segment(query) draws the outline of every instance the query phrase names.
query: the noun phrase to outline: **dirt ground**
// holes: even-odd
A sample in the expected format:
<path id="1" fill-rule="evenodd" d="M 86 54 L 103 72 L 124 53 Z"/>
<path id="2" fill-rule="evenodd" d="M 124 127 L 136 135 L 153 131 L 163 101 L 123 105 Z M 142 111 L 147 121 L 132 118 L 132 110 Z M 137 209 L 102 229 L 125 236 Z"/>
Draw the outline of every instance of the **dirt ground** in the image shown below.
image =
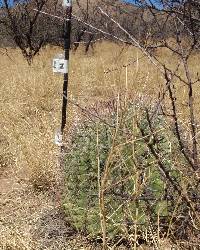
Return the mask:
<path id="1" fill-rule="evenodd" d="M 74 231 L 65 221 L 63 213 L 60 209 L 55 200 L 55 193 L 47 192 L 36 193 L 23 176 L 16 176 L 11 170 L 7 170 L 0 176 L 0 249 L 12 250 L 45 249 L 82 249 L 83 245 L 87 246 L 82 239 L 81 241 Z"/>

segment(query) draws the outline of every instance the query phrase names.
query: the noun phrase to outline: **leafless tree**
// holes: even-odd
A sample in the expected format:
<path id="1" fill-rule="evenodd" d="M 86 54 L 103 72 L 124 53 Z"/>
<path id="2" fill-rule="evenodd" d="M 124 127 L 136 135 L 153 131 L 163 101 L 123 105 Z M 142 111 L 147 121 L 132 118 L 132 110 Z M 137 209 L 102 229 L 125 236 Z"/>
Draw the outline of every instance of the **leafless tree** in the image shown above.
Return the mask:
<path id="1" fill-rule="evenodd" d="M 1 11 L 3 14 L 3 18 L 1 18 L 1 24 L 3 24 L 6 31 L 9 36 L 14 42 L 17 47 L 19 47 L 29 64 L 35 55 L 39 52 L 40 48 L 44 45 L 47 39 L 48 35 L 49 34 L 40 32 L 42 27 L 38 25 L 40 19 L 40 15 L 39 11 L 34 13 L 32 10 L 33 6 L 39 10 L 42 10 L 48 0 L 41 0 L 39 1 L 35 0 L 30 3 L 25 1 L 21 3 L 15 2 L 15 6 L 10 6 L 9 0 L 2 0 L 2 7 Z"/>

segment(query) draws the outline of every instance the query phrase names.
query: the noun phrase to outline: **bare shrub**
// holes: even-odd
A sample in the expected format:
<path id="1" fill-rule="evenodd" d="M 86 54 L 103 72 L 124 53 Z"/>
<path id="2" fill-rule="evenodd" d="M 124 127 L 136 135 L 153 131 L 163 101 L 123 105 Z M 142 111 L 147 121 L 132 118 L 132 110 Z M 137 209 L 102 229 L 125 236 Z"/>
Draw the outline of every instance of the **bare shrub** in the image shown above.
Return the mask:
<path id="1" fill-rule="evenodd" d="M 190 223 L 190 219 L 187 215 L 189 211 L 193 214 L 192 221 L 198 224 L 198 209 L 192 205 L 196 200 L 197 192 L 193 189 L 197 183 L 197 179 L 190 182 L 188 177 L 180 170 L 179 165 L 185 163 L 185 159 L 179 151 L 177 138 L 173 133 L 173 129 L 161 112 L 160 107 L 148 101 L 148 97 L 137 100 L 127 99 L 101 103 L 94 107 L 88 109 L 88 119 L 83 118 L 80 123 L 75 129 L 66 156 L 66 196 L 64 204 L 68 218 L 77 229 L 84 233 L 89 233 L 91 237 L 102 237 L 103 247 L 124 244 L 124 240 L 132 247 L 136 246 L 143 242 L 150 247 L 152 244 L 160 250 L 161 239 L 168 237 L 172 242 L 178 239 L 190 239 L 192 229 L 192 235 L 198 235 L 198 230 Z M 185 193 L 185 177 L 190 183 L 191 189 Z"/>
<path id="2" fill-rule="evenodd" d="M 137 195 L 124 194 L 123 191 L 129 188 L 129 177 L 135 180 L 132 174 L 123 176 L 123 170 L 129 168 L 129 164 L 123 158 L 122 165 L 120 160 L 124 153 L 120 145 L 119 141 L 126 145 L 128 140 L 126 133 L 120 134 L 124 127 L 127 129 L 126 118 L 122 115 L 124 110 L 120 102 L 115 114 L 117 118 L 112 132 L 105 133 L 110 129 L 102 130 L 94 125 L 92 130 L 88 124 L 76 136 L 73 142 L 71 154 L 67 156 L 67 165 L 75 169 L 75 179 L 67 168 L 68 184 L 68 191 L 71 195 L 71 200 L 67 200 L 66 205 L 77 227 L 90 232 L 92 234 L 101 230 L 104 250 L 106 249 L 110 238 L 121 235 L 130 240 L 130 244 L 136 247 L 140 233 L 148 228 L 154 245 L 159 250 L 159 242 L 154 237 L 156 232 L 157 238 L 166 237 L 175 242 L 186 240 L 184 247 L 189 247 L 188 241 L 192 245 L 198 245 L 199 215 L 199 127 L 197 120 L 197 114 L 195 94 L 199 80 L 198 72 L 191 73 L 190 62 L 192 57 L 199 49 L 199 12 L 195 10 L 198 3 L 194 1 L 186 1 L 176 4 L 169 1 L 160 1 L 158 5 L 144 1 L 137 1 L 141 9 L 148 11 L 155 25 L 154 31 L 150 30 L 149 20 L 142 19 L 149 31 L 148 39 L 142 41 L 117 18 L 105 9 L 98 7 L 101 14 L 127 37 L 129 43 L 139 48 L 144 55 L 157 67 L 163 80 L 163 88 L 158 97 L 158 104 L 153 111 L 147 106 L 132 116 L 131 121 L 135 121 L 135 125 L 140 136 L 138 140 L 143 142 L 142 150 L 142 156 L 150 156 L 145 166 L 145 160 L 139 154 L 133 162 L 129 162 L 131 167 L 143 165 L 135 173 L 148 169 L 147 165 L 151 162 L 156 169 L 151 171 L 143 172 L 142 181 L 134 183 L 131 187 L 134 194 L 135 186 L 139 186 Z M 141 201 L 146 204 L 144 209 L 139 206 L 141 197 L 147 198 L 149 194 L 152 195 L 153 188 L 149 185 L 150 176 L 154 176 L 152 182 L 156 180 L 163 182 L 160 199 L 164 204 L 159 203 L 158 197 L 152 198 L 157 202 Z M 155 48 L 157 53 L 163 47 L 169 55 L 176 57 L 177 63 L 176 67 L 172 68 L 169 61 L 163 61 L 159 54 L 152 52 Z M 161 131 L 166 129 L 164 139 L 158 131 L 155 121 L 159 111 L 167 125 L 160 124 Z M 143 230 L 135 223 L 137 216 L 146 220 Z M 101 148 L 102 142 L 110 144 L 104 146 L 106 156 L 104 160 L 101 159 L 102 153 Z M 183 105 L 180 101 L 177 91 L 184 91 Z M 135 134 L 132 123 L 127 132 L 130 137 Z M 100 210 L 99 228 L 97 228 L 97 206 Z M 171 25 L 175 25 L 169 37 L 165 35 Z M 170 148 L 165 147 L 161 142 L 167 138 Z M 110 200 L 107 191 L 114 184 Z M 115 203 L 120 199 L 120 204 L 112 204 L 112 197 Z M 160 211 L 164 212 L 166 207 L 167 214 L 163 215 Z M 129 200 L 132 205 L 125 207 Z M 133 150 L 131 154 L 127 159 L 132 159 Z M 117 179 L 120 175 L 120 169 L 122 174 L 121 179 Z M 142 216 L 138 211 L 145 211 Z M 113 124 L 106 121 L 112 128 Z M 158 211 L 153 210 L 159 206 Z M 157 6 L 162 6 L 161 11 Z M 145 115 L 141 120 L 140 115 Z M 119 168 L 119 172 L 113 172 Z M 99 186 L 99 194 L 96 193 Z M 138 205 L 138 210 L 134 207 Z"/>

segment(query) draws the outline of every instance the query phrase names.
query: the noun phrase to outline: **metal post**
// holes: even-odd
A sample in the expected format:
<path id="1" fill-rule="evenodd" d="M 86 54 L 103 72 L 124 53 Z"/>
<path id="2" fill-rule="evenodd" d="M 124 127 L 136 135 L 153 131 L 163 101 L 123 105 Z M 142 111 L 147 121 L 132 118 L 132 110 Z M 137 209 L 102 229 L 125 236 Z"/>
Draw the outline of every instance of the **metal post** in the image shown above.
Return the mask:
<path id="1" fill-rule="evenodd" d="M 68 91 L 68 73 L 69 57 L 70 45 L 71 27 L 72 6 L 72 0 L 63 0 L 63 7 L 65 8 L 66 12 L 64 23 L 64 60 L 65 64 L 64 66 L 66 70 L 65 70 L 64 74 L 63 93 L 62 112 L 61 131 L 61 135 L 63 136 L 64 129 L 66 124 L 67 114 L 67 107 L 68 101 L 67 103 Z"/>

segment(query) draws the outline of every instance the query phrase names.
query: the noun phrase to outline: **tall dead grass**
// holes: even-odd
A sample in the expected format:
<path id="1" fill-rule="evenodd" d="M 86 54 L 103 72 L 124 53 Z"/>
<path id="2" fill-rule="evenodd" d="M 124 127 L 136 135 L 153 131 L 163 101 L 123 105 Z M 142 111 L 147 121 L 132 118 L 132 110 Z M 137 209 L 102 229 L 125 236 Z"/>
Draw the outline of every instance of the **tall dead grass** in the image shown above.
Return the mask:
<path id="1" fill-rule="evenodd" d="M 1 55 L 0 65 L 1 71 L 0 87 L 1 95 L 0 99 L 1 133 L 1 171 L 4 167 L 10 164 L 15 174 L 30 179 L 33 184 L 39 188 L 54 186 L 57 176 L 58 149 L 54 144 L 54 132 L 60 125 L 60 118 L 62 86 L 62 76 L 57 75 L 53 75 L 51 65 L 53 56 L 62 50 L 58 48 L 49 47 L 43 49 L 32 65 L 28 66 L 19 51 L 14 49 L 8 49 L 9 58 L 7 55 Z M 125 75 L 128 74 L 129 82 L 129 89 L 132 89 L 135 93 L 140 92 L 151 93 L 159 80 L 159 75 L 155 73 L 153 67 L 144 61 L 139 61 L 127 68 L 121 66 L 136 60 L 141 55 L 134 49 L 120 46 L 109 43 L 103 43 L 98 46 L 86 56 L 81 48 L 77 53 L 71 55 L 70 74 L 70 82 L 69 97 L 84 106 L 99 99 L 104 99 L 115 94 L 124 89 L 125 84 Z M 74 115 L 71 111 L 69 116 Z"/>
<path id="2" fill-rule="evenodd" d="M 58 75 L 53 75 L 51 65 L 52 59 L 55 54 L 62 52 L 61 49 L 49 46 L 42 50 L 39 56 L 35 58 L 34 63 L 29 67 L 17 49 L 8 49 L 9 58 L 6 54 L 1 55 L 0 66 L 1 70 L 0 89 L 1 93 L 0 102 L 0 114 L 1 118 L 0 131 L 0 155 L 1 171 L 6 165 L 11 165 L 14 170 L 16 175 L 21 173 L 28 178 L 38 187 L 50 186 L 54 185 L 56 178 L 58 157 L 58 149 L 54 144 L 54 132 L 60 125 L 60 118 L 62 86 L 62 76 Z M 86 56 L 83 49 L 79 49 L 76 53 L 71 52 L 70 75 L 69 98 L 74 100 L 83 106 L 100 99 L 108 98 L 128 88 L 128 91 L 137 95 L 144 93 L 154 98 L 162 88 L 163 80 L 159 70 L 144 58 L 140 59 L 142 56 L 138 50 L 131 47 L 118 45 L 106 42 L 96 45 L 93 51 L 91 50 Z M 166 50 L 156 52 L 160 54 L 161 60 L 167 64 L 173 69 L 176 65 L 176 58 Z M 184 104 L 187 86 L 180 85 L 177 90 L 180 98 L 180 103 Z M 199 55 L 194 55 L 191 65 L 191 69 L 194 73 L 198 71 Z M 200 92 L 197 86 L 195 93 L 198 111 Z M 69 119 L 75 113 L 71 110 L 69 113 Z"/>
<path id="3" fill-rule="evenodd" d="M 9 58 L 6 54 L 0 54 L 0 68 L 1 72 L 0 83 L 0 155 L 0 175 L 12 174 L 22 179 L 26 180 L 38 190 L 54 189 L 59 177 L 58 157 L 59 153 L 59 149 L 54 143 L 54 134 L 56 129 L 60 127 L 60 122 L 62 90 L 62 76 L 58 75 L 53 75 L 51 64 L 54 55 L 61 52 L 60 48 L 47 46 L 34 61 L 29 67 L 18 49 L 8 49 Z M 145 94 L 154 99 L 163 87 L 163 78 L 159 71 L 149 62 L 144 58 L 138 50 L 131 47 L 108 43 L 97 44 L 86 56 L 82 47 L 75 53 L 71 52 L 70 71 L 69 100 L 72 100 L 84 107 L 98 100 L 106 99 L 121 92 L 126 90 L 135 95 Z M 173 68 L 176 66 L 176 58 L 171 54 L 163 50 L 157 52 L 165 62 Z M 177 90 L 180 105 L 188 105 L 184 103 L 186 92 L 186 87 L 180 85 Z M 190 67 L 193 72 L 198 72 L 199 63 L 199 55 L 194 55 Z M 196 112 L 199 112 L 200 102 L 200 95 L 199 86 L 197 85 L 195 93 L 196 100 Z M 74 116 L 76 116 L 74 107 L 69 101 L 69 109 L 68 120 L 73 122 Z"/>

